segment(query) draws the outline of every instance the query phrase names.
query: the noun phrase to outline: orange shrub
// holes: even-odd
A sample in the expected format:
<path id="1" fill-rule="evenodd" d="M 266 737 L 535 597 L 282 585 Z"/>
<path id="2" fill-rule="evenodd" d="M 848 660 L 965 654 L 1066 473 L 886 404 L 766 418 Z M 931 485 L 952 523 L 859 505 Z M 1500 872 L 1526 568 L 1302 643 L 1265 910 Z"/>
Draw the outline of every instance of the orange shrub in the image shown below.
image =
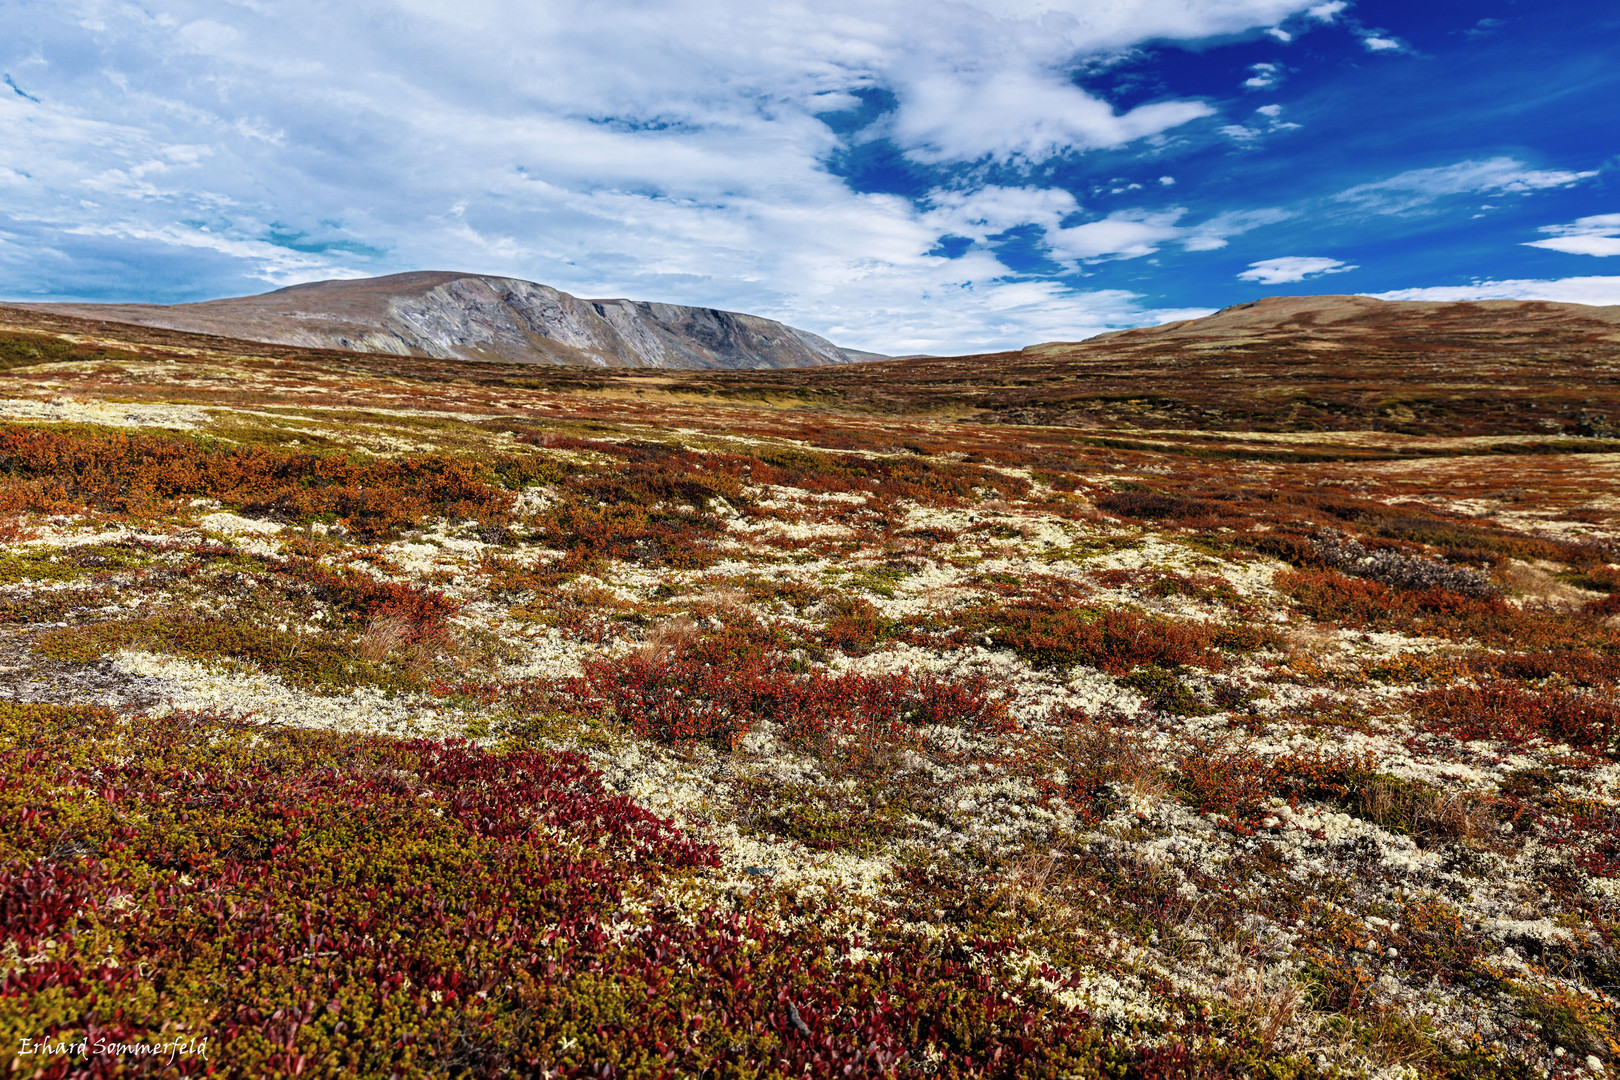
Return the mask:
<path id="1" fill-rule="evenodd" d="M 1316 620 L 1336 622 L 1348 627 L 1359 628 L 1385 625 L 1401 607 L 1390 588 L 1374 582 L 1351 578 L 1336 571 L 1281 571 L 1274 580 L 1278 589 L 1291 597 L 1301 610 Z"/>
<path id="2" fill-rule="evenodd" d="M 1179 790 L 1200 811 L 1221 815 L 1225 823 L 1241 832 L 1249 832 L 1276 798 L 1295 805 L 1302 799 L 1339 803 L 1346 799 L 1371 763 L 1349 755 L 1312 753 L 1265 757 L 1247 748 L 1200 743 L 1176 759 Z"/>
<path id="3" fill-rule="evenodd" d="M 542 539 L 569 552 L 559 572 L 575 572 L 603 558 L 682 568 L 704 568 L 719 560 L 715 542 L 726 534 L 725 524 L 710 513 L 654 506 L 629 499 L 614 503 L 598 503 L 571 493 L 547 509 L 538 524 Z"/>
<path id="4" fill-rule="evenodd" d="M 823 635 L 828 644 L 850 655 L 864 655 L 876 647 L 877 643 L 894 631 L 894 621 L 884 617 L 871 602 L 859 597 L 837 597 L 831 603 L 831 618 L 824 624 Z"/>
<path id="5" fill-rule="evenodd" d="M 1224 664 L 1214 647 L 1215 629 L 1199 623 L 1186 623 L 1121 609 L 1071 608 L 1048 602 L 1032 601 L 1018 604 L 969 610 L 960 619 L 968 637 L 988 637 L 993 645 L 1008 647 L 1029 663 L 1039 667 L 1059 667 L 1083 662 L 1118 676 L 1146 663 L 1168 668 L 1191 664 L 1216 669 Z"/>
<path id="6" fill-rule="evenodd" d="M 24 511 L 69 512 L 85 507 L 117 513 L 158 514 L 177 498 L 208 497 L 238 509 L 295 520 L 332 515 L 362 539 L 386 538 L 432 517 L 474 518 L 499 522 L 510 519 L 511 495 L 485 480 L 471 460 L 435 455 L 416 455 L 385 459 L 363 459 L 344 454 L 296 452 L 258 446 L 231 445 L 181 436 L 115 432 L 68 432 L 12 425 L 0 429 L 0 513 Z"/>

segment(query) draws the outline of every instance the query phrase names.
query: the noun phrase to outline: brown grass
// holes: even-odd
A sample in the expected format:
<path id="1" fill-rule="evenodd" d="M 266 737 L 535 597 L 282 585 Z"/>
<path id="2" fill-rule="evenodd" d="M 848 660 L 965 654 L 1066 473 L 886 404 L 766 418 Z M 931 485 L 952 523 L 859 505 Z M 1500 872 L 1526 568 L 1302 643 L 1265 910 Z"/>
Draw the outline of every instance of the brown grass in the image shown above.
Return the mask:
<path id="1" fill-rule="evenodd" d="M 373 664 L 384 662 L 391 659 L 415 637 L 415 629 L 409 621 L 398 616 L 388 615 L 372 618 L 356 643 L 356 654 L 360 659 Z"/>

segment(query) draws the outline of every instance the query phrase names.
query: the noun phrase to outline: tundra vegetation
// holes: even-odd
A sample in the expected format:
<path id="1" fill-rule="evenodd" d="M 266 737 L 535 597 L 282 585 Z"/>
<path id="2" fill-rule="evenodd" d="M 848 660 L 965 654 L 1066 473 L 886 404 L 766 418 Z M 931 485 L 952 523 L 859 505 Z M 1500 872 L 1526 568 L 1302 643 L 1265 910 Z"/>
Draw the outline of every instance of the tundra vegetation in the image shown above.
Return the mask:
<path id="1" fill-rule="evenodd" d="M 562 370 L 313 352 L 0 310 L 0 921 L 0 1067 L 13 1076 L 293 1076 L 1590 1077 L 1620 1067 L 1620 456 L 1592 424 L 1598 406 L 1488 405 L 1416 371 L 1397 411 L 1281 394 L 1252 349 L 1234 379 L 1185 379 L 1164 431 L 1116 395 L 1021 418 L 1043 379 L 1075 389 L 1048 352 L 1030 386 L 971 363 L 718 375 Z M 206 1039 L 207 1057 L 21 1052 L 38 1044 L 173 1044 Z M 1612 384 L 1613 348 L 1566 356 L 1573 379 Z"/>

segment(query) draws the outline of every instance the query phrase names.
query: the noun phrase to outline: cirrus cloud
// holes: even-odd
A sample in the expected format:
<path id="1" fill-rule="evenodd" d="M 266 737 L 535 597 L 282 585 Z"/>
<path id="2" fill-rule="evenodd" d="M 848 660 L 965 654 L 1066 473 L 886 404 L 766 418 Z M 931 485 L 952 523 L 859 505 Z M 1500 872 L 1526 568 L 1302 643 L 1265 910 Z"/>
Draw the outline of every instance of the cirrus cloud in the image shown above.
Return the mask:
<path id="1" fill-rule="evenodd" d="M 1350 271 L 1359 268 L 1341 260 L 1323 257 L 1288 256 L 1269 259 L 1251 263 L 1249 268 L 1236 276 L 1241 280 L 1253 281 L 1263 284 L 1276 284 L 1296 282 L 1309 278 Z"/>
<path id="2" fill-rule="evenodd" d="M 1539 190 L 1569 187 L 1597 175 L 1597 170 L 1580 171 L 1535 169 L 1515 158 L 1500 156 L 1487 159 L 1467 160 L 1444 166 L 1409 170 L 1383 180 L 1355 185 L 1334 195 L 1336 201 L 1352 204 L 1360 211 L 1388 214 L 1407 213 L 1425 208 L 1444 198 L 1468 194 L 1508 195 L 1530 193 Z"/>
<path id="3" fill-rule="evenodd" d="M 1620 214 L 1604 214 L 1584 217 L 1569 224 L 1545 226 L 1538 230 L 1549 235 L 1548 239 L 1527 242 L 1526 246 L 1542 248 L 1572 254 L 1581 254 L 1602 257 L 1620 254 Z"/>

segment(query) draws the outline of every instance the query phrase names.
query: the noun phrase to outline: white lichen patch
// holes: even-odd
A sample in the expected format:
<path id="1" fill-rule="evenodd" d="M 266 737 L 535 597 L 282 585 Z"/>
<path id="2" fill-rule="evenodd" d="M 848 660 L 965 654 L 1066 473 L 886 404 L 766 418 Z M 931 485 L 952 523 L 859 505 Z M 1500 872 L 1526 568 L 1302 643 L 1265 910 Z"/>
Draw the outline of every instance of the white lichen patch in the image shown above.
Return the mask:
<path id="1" fill-rule="evenodd" d="M 390 694 L 377 688 L 359 687 L 334 695 L 315 695 L 290 686 L 276 676 L 232 666 L 202 664 L 184 658 L 123 649 L 112 658 L 118 669 L 130 675 L 164 682 L 168 708 L 224 713 L 276 724 L 362 734 L 382 734 L 413 737 L 459 735 L 466 724 L 462 718 L 443 715 L 429 699 Z"/>
<path id="2" fill-rule="evenodd" d="M 213 532 L 231 536 L 259 537 L 273 535 L 282 531 L 285 526 L 281 523 L 265 519 L 244 517 L 231 512 L 221 511 L 201 516 L 197 522 L 199 526 Z"/>
<path id="3" fill-rule="evenodd" d="M 54 423 L 82 423 L 128 428 L 150 427 L 171 430 L 194 430 L 207 426 L 212 418 L 212 410 L 198 406 L 152 402 L 124 403 L 101 401 L 86 401 L 59 397 L 43 400 L 16 398 L 0 399 L 0 418 L 16 421 L 34 421 Z"/>

